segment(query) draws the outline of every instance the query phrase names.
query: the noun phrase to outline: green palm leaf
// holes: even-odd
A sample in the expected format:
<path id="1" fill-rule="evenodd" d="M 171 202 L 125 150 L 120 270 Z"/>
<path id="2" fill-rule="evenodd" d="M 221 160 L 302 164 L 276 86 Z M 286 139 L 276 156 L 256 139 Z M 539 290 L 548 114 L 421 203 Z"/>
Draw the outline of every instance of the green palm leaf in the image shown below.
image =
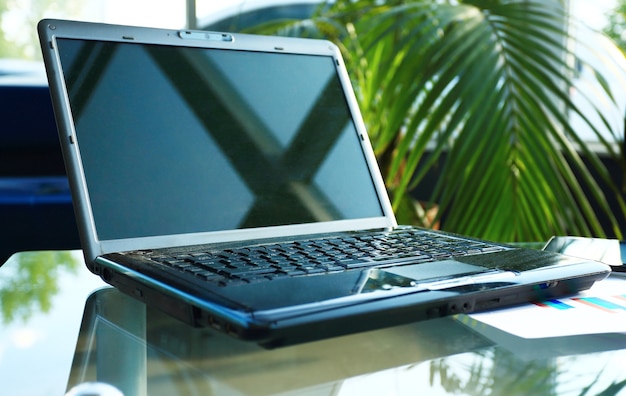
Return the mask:
<path id="1" fill-rule="evenodd" d="M 568 16 L 561 3 L 556 0 L 375 1 L 359 0 L 338 0 L 321 6 L 316 16 L 308 21 L 283 21 L 280 25 L 265 26 L 263 32 L 330 38 L 342 48 L 356 94 L 400 222 L 409 220 L 405 215 L 410 191 L 427 189 L 432 192 L 428 199 L 439 206 L 439 219 L 444 229 L 494 240 L 515 241 L 544 240 L 555 234 L 622 236 L 617 218 L 626 218 L 626 208 L 620 189 L 596 152 L 590 149 L 572 127 L 570 114 L 577 114 L 597 136 L 611 160 L 620 161 L 621 153 L 614 140 L 603 137 L 600 130 L 610 125 L 604 112 L 615 105 L 609 83 L 598 73 L 598 91 L 582 93 L 583 98 L 598 113 L 601 125 L 594 125 L 570 98 L 569 91 L 576 73 L 571 60 Z M 609 197 L 617 203 L 620 213 L 612 213 L 607 201 Z M 608 218 L 608 230 L 600 221 Z M 613 136 L 620 136 L 621 131 L 610 131 Z M 439 177 L 430 183 L 434 171 Z"/>

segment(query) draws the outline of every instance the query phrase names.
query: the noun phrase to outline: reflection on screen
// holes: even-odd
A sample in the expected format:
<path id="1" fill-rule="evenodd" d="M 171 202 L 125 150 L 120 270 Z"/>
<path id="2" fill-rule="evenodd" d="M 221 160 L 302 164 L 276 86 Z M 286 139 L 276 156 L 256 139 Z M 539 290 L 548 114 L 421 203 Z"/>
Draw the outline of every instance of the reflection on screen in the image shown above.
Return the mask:
<path id="1" fill-rule="evenodd" d="M 59 38 L 58 44 L 97 230 L 102 240 L 374 217 L 383 214 L 338 80 L 331 57 L 157 46 L 127 43 L 99 43 Z"/>

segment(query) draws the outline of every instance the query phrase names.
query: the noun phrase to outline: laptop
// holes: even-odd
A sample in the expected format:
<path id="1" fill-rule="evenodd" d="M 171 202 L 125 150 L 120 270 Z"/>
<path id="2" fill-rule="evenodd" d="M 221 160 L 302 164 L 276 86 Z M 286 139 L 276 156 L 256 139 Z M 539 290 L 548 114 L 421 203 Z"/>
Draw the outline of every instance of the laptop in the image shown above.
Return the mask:
<path id="1" fill-rule="evenodd" d="M 270 348 L 459 313 L 489 309 L 577 292 L 608 276 L 610 267 L 597 262 L 481 241 L 452 234 L 397 225 L 339 49 L 329 41 L 200 31 L 159 29 L 44 19 L 38 27 L 57 125 L 86 263 L 90 270 L 120 290 L 193 326 L 209 326 Z"/>

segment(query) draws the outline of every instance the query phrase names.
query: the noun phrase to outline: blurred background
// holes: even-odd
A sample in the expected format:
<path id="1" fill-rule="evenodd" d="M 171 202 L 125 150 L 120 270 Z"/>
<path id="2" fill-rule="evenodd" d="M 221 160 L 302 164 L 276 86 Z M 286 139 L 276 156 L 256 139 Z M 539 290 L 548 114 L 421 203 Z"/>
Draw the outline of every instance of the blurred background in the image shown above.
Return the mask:
<path id="1" fill-rule="evenodd" d="M 430 0 L 345 1 L 295 0 L 0 0 L 0 225 L 0 262 L 13 252 L 24 250 L 79 248 L 79 244 L 43 68 L 35 26 L 41 18 L 59 18 L 154 27 L 323 37 L 335 41 L 342 49 L 399 222 L 438 228 L 488 239 L 515 242 L 545 241 L 552 235 L 574 235 L 622 238 L 626 228 L 624 137 L 626 105 L 626 0 L 495 1 L 491 2 Z M 457 58 L 441 59 L 440 70 L 424 78 L 432 59 L 423 54 L 438 54 L 462 46 L 463 40 L 453 41 L 458 28 L 495 26 L 504 41 L 494 44 L 492 36 L 475 36 L 492 49 L 488 54 L 462 64 Z M 479 163 L 483 152 L 463 153 L 463 147 L 479 147 L 498 138 L 501 145 L 494 152 L 507 155 L 503 162 Z M 394 84 L 417 81 L 424 77 L 405 109 L 391 106 L 399 89 Z M 496 53 L 493 86 L 474 87 L 458 94 L 466 81 L 480 81 L 490 55 Z M 512 89 L 530 88 L 525 97 L 489 97 L 509 82 Z M 413 54 L 409 51 L 410 34 L 428 38 L 424 51 Z M 414 32 L 421 17 L 440 23 L 436 30 Z M 480 177 L 495 168 L 505 170 L 487 186 Z M 390 17 L 406 18 L 393 29 L 381 30 Z M 514 111 L 540 101 L 540 108 L 528 110 L 518 119 Z M 513 66 L 526 70 L 509 80 L 505 72 Z M 489 125 L 490 118 L 509 120 L 507 127 Z M 475 105 L 490 98 L 494 108 Z M 442 15 L 454 15 L 455 20 L 446 24 Z M 407 36 L 402 42 L 385 35 L 391 31 L 395 38 Z M 451 75 L 438 91 L 436 83 Z M 457 169 L 474 169 L 473 177 Z M 495 206 L 490 197 L 504 197 Z M 458 112 L 463 106 L 472 107 L 464 114 Z M 538 138 L 524 146 L 527 136 Z M 547 12 L 528 12 L 545 6 Z M 406 74 L 406 82 L 394 77 Z M 372 91 L 373 80 L 381 84 Z M 551 163 L 538 163 L 545 156 Z M 537 60 L 523 64 L 522 58 Z M 476 117 L 484 120 L 476 126 Z"/>

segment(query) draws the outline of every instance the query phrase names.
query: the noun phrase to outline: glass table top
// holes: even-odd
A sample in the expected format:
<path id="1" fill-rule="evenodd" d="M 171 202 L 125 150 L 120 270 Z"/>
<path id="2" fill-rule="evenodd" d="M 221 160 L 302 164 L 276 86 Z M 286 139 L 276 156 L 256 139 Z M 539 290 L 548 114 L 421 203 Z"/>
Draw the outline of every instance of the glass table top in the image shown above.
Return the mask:
<path id="1" fill-rule="evenodd" d="M 618 394 L 626 392 L 626 334 L 603 334 L 540 339 L 525 339 L 494 329 L 479 328 L 462 316 L 437 319 L 270 350 L 220 334 L 211 329 L 191 328 L 111 288 L 87 270 L 80 251 L 27 252 L 14 255 L 0 269 L 0 303 L 2 315 L 0 330 L 0 380 L 3 395 L 62 395 L 77 384 L 96 381 L 112 384 L 126 395 L 443 395 L 453 394 L 474 395 L 547 395 Z"/>

